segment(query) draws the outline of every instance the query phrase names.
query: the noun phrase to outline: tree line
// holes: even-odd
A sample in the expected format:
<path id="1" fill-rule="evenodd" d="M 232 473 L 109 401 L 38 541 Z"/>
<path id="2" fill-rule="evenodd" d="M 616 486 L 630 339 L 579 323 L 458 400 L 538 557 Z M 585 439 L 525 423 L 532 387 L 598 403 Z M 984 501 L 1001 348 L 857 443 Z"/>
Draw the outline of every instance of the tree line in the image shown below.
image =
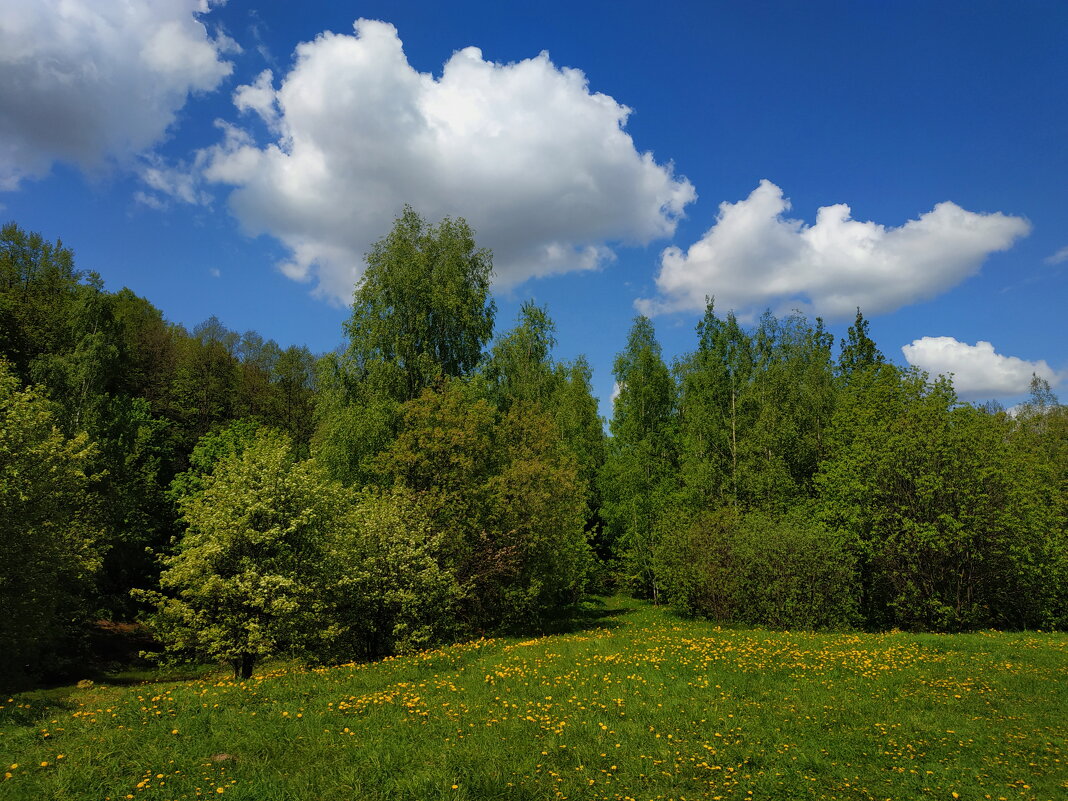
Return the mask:
<path id="1" fill-rule="evenodd" d="M 172 659 L 222 659 L 246 676 L 262 658 L 285 653 L 321 663 L 378 657 L 492 631 L 538 628 L 567 613 L 587 592 L 623 588 L 691 614 L 734 623 L 790 628 L 894 627 L 950 631 L 986 626 L 1056 628 L 1068 622 L 1068 413 L 1038 378 L 1030 400 L 1014 413 L 958 402 L 950 382 L 888 364 L 869 337 L 861 312 L 837 352 L 821 320 L 766 314 L 749 330 L 708 303 L 693 352 L 667 366 L 648 318 L 638 317 L 614 366 L 618 392 L 606 436 L 585 358 L 559 360 L 549 311 L 527 302 L 512 328 L 493 338 L 492 261 L 463 219 L 430 224 L 408 207 L 371 251 L 355 291 L 343 347 L 324 356 L 229 330 L 214 317 L 191 331 L 168 322 L 150 302 L 125 289 L 111 294 L 96 275 L 77 271 L 70 250 L 10 224 L 0 231 L 0 634 L 0 685 L 66 674 L 91 648 L 92 620 L 144 620 Z"/>

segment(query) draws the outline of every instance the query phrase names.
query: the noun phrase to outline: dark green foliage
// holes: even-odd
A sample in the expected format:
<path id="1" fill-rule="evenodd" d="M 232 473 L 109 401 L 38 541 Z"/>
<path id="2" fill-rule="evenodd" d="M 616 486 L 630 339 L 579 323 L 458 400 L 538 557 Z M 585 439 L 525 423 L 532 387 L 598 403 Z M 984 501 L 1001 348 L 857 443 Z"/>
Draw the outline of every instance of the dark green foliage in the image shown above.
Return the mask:
<path id="1" fill-rule="evenodd" d="M 842 394 L 830 435 L 830 455 L 817 478 L 823 519 L 860 540 L 865 573 L 864 613 L 871 624 L 915 629 L 958 630 L 981 626 L 1020 627 L 1042 625 L 1050 613 L 1043 584 L 1064 585 L 1063 534 L 1039 477 L 1022 452 L 1011 443 L 1011 421 L 1003 414 L 993 415 L 957 402 L 949 381 L 928 382 L 923 374 L 882 365 L 854 374 L 849 390 Z"/>
<path id="2" fill-rule="evenodd" d="M 885 358 L 874 342 L 868 335 L 869 324 L 858 307 L 854 324 L 847 330 L 847 338 L 841 341 L 838 368 L 839 373 L 847 379 L 856 371 L 861 371 L 885 363 Z"/>
<path id="3" fill-rule="evenodd" d="M 703 513 L 693 520 L 675 520 L 679 532 L 673 540 L 663 539 L 658 559 L 666 596 L 683 612 L 721 622 L 781 629 L 842 629 L 859 623 L 858 608 L 859 585 L 854 550 L 848 541 L 815 523 L 801 511 L 782 518 L 758 512 L 742 514 L 730 506 Z"/>
<path id="4" fill-rule="evenodd" d="M 401 487 L 421 495 L 435 532 L 440 533 L 443 565 L 455 575 L 464 594 L 462 620 L 476 628 L 535 623 L 578 601 L 589 567 L 589 547 L 585 533 L 585 493 L 574 459 L 560 441 L 558 428 L 550 416 L 539 407 L 518 401 L 503 415 L 487 401 L 471 395 L 471 387 L 449 381 L 439 391 L 425 390 L 420 397 L 404 405 L 402 430 L 395 443 L 378 459 L 381 472 Z"/>
<path id="5" fill-rule="evenodd" d="M 85 434 L 67 439 L 56 425 L 48 401 L 35 389 L 23 390 L 7 363 L 0 359 L 0 609 L 0 687 L 9 689 L 28 679 L 63 671 L 63 653 L 76 626 L 89 615 L 86 599 L 99 563 L 100 535 L 89 512 L 86 471 L 94 454 Z"/>

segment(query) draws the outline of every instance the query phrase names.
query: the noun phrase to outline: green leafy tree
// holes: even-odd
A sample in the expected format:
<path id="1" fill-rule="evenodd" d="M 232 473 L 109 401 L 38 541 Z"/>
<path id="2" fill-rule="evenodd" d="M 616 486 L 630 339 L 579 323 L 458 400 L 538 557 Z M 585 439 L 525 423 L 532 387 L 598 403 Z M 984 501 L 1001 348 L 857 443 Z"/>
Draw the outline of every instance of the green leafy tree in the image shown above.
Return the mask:
<path id="1" fill-rule="evenodd" d="M 833 414 L 836 396 L 831 350 L 833 341 L 818 317 L 814 324 L 798 313 L 781 319 L 765 314 L 754 336 L 755 363 L 752 378 L 743 393 L 743 405 L 751 410 L 752 419 L 739 448 L 739 492 L 746 506 L 781 513 L 814 495 L 813 479 L 826 452 L 825 435 Z"/>
<path id="2" fill-rule="evenodd" d="M 848 379 L 855 371 L 867 369 L 885 363 L 885 358 L 868 334 L 869 324 L 858 307 L 854 324 L 847 330 L 847 337 L 840 342 L 840 352 L 837 366 L 840 374 Z"/>
<path id="3" fill-rule="evenodd" d="M 599 525 L 600 496 L 597 486 L 599 472 L 604 462 L 605 437 L 596 399 L 592 395 L 591 384 L 592 374 L 587 360 L 582 356 L 571 362 L 556 362 L 552 353 L 555 343 L 555 327 L 546 309 L 527 301 L 521 308 L 516 327 L 499 338 L 488 357 L 482 373 L 489 396 L 503 412 L 518 403 L 538 407 L 550 415 L 557 423 L 562 441 L 575 457 L 583 485 L 587 488 L 585 496 L 588 513 L 587 528 L 593 532 Z"/>
<path id="4" fill-rule="evenodd" d="M 585 514 L 584 491 L 574 459 L 560 440 L 556 423 L 539 407 L 518 402 L 504 415 L 463 382 L 450 381 L 438 391 L 428 390 L 405 405 L 401 434 L 379 460 L 380 470 L 399 486 L 422 495 L 435 531 L 440 532 L 442 564 L 455 575 L 464 595 L 463 614 L 469 625 L 479 628 L 535 623 L 577 601 L 589 566 L 589 548 L 584 530 Z"/>
<path id="5" fill-rule="evenodd" d="M 740 327 L 732 311 L 722 321 L 714 313 L 714 301 L 709 298 L 703 319 L 697 324 L 698 346 L 696 351 L 681 361 L 676 368 L 680 382 L 679 422 L 680 470 L 686 504 L 693 510 L 708 508 L 725 502 L 738 503 L 741 447 L 751 426 L 754 414 L 747 389 L 754 371 L 753 346 L 749 336 Z"/>
<path id="6" fill-rule="evenodd" d="M 248 677 L 257 661 L 274 654 L 307 652 L 332 635 L 331 622 L 322 615 L 325 603 L 321 577 L 330 552 L 328 546 L 348 513 L 347 494 L 340 485 L 330 481 L 312 461 L 296 462 L 286 435 L 264 429 L 239 453 L 221 458 L 203 481 L 203 489 L 182 498 L 181 511 L 188 528 L 173 554 L 164 557 L 159 592 L 145 591 L 138 593 L 158 608 L 151 622 L 170 650 L 186 654 L 197 653 L 231 663 L 236 677 Z"/>
<path id="7" fill-rule="evenodd" d="M 326 355 L 317 365 L 316 431 L 312 439 L 312 451 L 334 476 L 348 484 L 362 485 L 376 479 L 371 462 L 395 438 L 400 421 L 399 406 L 442 379 L 469 375 L 481 361 L 483 347 L 492 335 L 495 305 L 488 292 L 493 269 L 490 253 L 476 246 L 473 232 L 463 219 L 445 219 L 436 225 L 429 224 L 407 205 L 389 233 L 375 244 L 366 259 L 366 268 L 355 289 L 352 313 L 344 328 L 349 342 L 343 353 Z"/>
<path id="8" fill-rule="evenodd" d="M 382 490 L 370 489 L 355 494 L 345 524 L 336 528 L 324 561 L 323 619 L 330 622 L 331 629 L 312 652 L 316 658 L 329 663 L 373 658 L 421 649 L 452 640 L 464 632 L 459 621 L 463 594 L 454 574 L 442 566 L 441 554 L 442 534 L 434 531 L 429 514 L 417 496 L 401 489 Z"/>
<path id="9" fill-rule="evenodd" d="M 879 365 L 854 374 L 848 391 L 841 394 L 830 434 L 830 454 L 817 478 L 824 521 L 858 541 L 864 569 L 864 612 L 870 624 L 914 629 L 957 630 L 986 625 L 1017 627 L 1035 625 L 1040 617 L 1042 571 L 1036 568 L 1049 554 L 1051 523 L 1048 504 L 1042 502 L 1041 486 L 1020 450 L 1012 445 L 1007 418 L 958 403 L 951 384 L 945 378 L 928 384 L 925 374 Z"/>
<path id="10" fill-rule="evenodd" d="M 361 379 L 368 377 L 400 401 L 412 399 L 440 378 L 467 375 L 479 364 L 484 346 L 492 334 L 495 306 L 489 295 L 492 266 L 491 253 L 476 246 L 473 232 L 464 220 L 446 218 L 436 225 L 429 224 L 407 205 L 387 236 L 375 243 L 366 258 L 366 268 L 354 292 L 352 314 L 345 326 L 349 339 L 345 365 Z"/>
<path id="11" fill-rule="evenodd" d="M 562 440 L 574 456 L 582 484 L 586 487 L 587 529 L 593 537 L 598 557 L 606 561 L 611 555 L 607 542 L 602 533 L 600 477 L 606 458 L 606 439 L 603 419 L 599 413 L 598 403 L 592 392 L 592 371 L 586 357 L 580 356 L 573 361 L 557 363 L 555 367 L 557 382 L 552 404 L 552 413 L 560 428 Z"/>
<path id="12" fill-rule="evenodd" d="M 548 408 L 557 387 L 557 376 L 554 371 L 552 353 L 555 343 L 555 327 L 546 309 L 528 301 L 522 305 L 516 327 L 500 338 L 490 352 L 484 371 L 493 397 L 500 409 L 506 410 L 515 402 L 535 403 Z"/>
<path id="13" fill-rule="evenodd" d="M 0 618 L 0 685 L 9 688 L 27 678 L 57 671 L 60 645 L 72 622 L 85 617 L 98 563 L 99 534 L 86 510 L 87 469 L 94 453 L 84 434 L 69 439 L 58 429 L 49 403 L 37 389 L 22 389 L 8 364 L 0 359 L 0 606 L 4 610 Z"/>
<path id="14" fill-rule="evenodd" d="M 662 356 L 651 322 L 645 316 L 638 316 L 631 329 L 625 350 L 617 356 L 614 369 L 618 390 L 610 429 L 612 434 L 602 478 L 603 514 L 610 529 L 609 538 L 638 591 L 659 601 L 659 589 L 653 565 L 660 530 L 659 519 L 676 489 L 675 417 L 676 387 Z"/>

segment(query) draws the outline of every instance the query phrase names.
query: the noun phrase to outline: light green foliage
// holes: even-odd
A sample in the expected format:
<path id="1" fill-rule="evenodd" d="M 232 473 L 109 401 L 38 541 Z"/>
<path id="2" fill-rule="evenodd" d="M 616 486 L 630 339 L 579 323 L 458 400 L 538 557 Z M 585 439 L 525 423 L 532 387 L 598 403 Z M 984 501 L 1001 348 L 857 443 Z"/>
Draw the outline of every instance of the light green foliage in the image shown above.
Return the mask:
<path id="1" fill-rule="evenodd" d="M 536 621 L 577 600 L 587 573 L 589 548 L 583 528 L 585 508 L 584 492 L 573 457 L 561 443 L 556 423 L 537 407 L 518 402 L 503 416 L 488 401 L 474 396 L 472 387 L 453 380 L 437 391 L 426 390 L 420 397 L 405 404 L 403 427 L 394 445 L 379 459 L 380 470 L 398 485 L 423 496 L 435 531 L 440 533 L 443 564 L 455 574 L 464 594 L 464 614 L 474 626 L 489 626 Z"/>
<path id="2" fill-rule="evenodd" d="M 273 654 L 304 650 L 328 634 L 329 623 L 319 617 L 324 604 L 321 584 L 328 543 L 348 512 L 348 498 L 341 486 L 329 481 L 313 461 L 296 462 L 286 436 L 264 430 L 239 453 L 223 457 L 203 480 L 203 489 L 183 498 L 180 505 L 188 530 L 172 555 L 164 557 L 160 585 L 162 593 L 142 593 L 158 605 L 153 623 L 171 651 L 198 653 L 229 662 L 237 674 L 247 675 L 258 659 Z"/>
<path id="3" fill-rule="evenodd" d="M 558 378 L 553 369 L 552 351 L 555 346 L 555 327 L 546 309 L 528 301 L 522 305 L 516 327 L 498 339 L 491 351 L 484 372 L 494 401 L 500 409 L 507 410 L 513 402 L 522 401 L 548 406 L 557 390 Z"/>
<path id="4" fill-rule="evenodd" d="M 460 632 L 457 620 L 461 591 L 454 575 L 440 566 L 441 534 L 433 531 L 429 516 L 417 497 L 407 491 L 399 490 L 366 490 L 352 496 L 351 507 L 343 522 L 332 533 L 323 562 L 323 618 L 331 622 L 332 628 L 313 652 L 318 659 L 337 662 L 373 658 L 420 649 L 453 639 Z"/>
<path id="5" fill-rule="evenodd" d="M 0 359 L 0 609 L 0 686 L 10 686 L 27 675 L 40 674 L 57 666 L 44 663 L 57 657 L 54 651 L 67 625 L 85 615 L 84 601 L 99 563 L 96 548 L 98 536 L 85 512 L 87 479 L 85 471 L 94 453 L 84 434 L 68 439 L 58 429 L 48 403 L 36 389 L 22 389 L 7 363 Z"/>
<path id="6" fill-rule="evenodd" d="M 659 589 L 653 563 L 661 528 L 658 523 L 676 488 L 674 416 L 676 388 L 670 372 L 663 361 L 651 322 L 645 316 L 639 316 L 631 329 L 626 349 L 616 357 L 615 370 L 618 392 L 610 425 L 612 435 L 601 480 L 603 499 L 602 513 L 609 528 L 609 538 L 636 590 L 657 600 Z"/>

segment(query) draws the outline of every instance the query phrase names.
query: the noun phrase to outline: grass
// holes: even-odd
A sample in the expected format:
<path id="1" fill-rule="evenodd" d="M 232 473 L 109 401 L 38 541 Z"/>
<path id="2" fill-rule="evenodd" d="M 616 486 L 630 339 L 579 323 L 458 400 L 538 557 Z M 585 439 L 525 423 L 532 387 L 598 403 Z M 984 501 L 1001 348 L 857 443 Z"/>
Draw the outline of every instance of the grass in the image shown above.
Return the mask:
<path id="1" fill-rule="evenodd" d="M 572 633 L 532 639 L 486 639 L 377 663 L 310 670 L 280 667 L 236 683 L 221 673 L 197 680 L 77 689 L 0 698 L 0 799 L 196 799 L 526 799 L 1068 799 L 1068 635 L 988 632 L 967 635 L 815 634 L 719 629 L 623 599 L 612 599 L 610 607 L 589 612 L 588 625 Z"/>

